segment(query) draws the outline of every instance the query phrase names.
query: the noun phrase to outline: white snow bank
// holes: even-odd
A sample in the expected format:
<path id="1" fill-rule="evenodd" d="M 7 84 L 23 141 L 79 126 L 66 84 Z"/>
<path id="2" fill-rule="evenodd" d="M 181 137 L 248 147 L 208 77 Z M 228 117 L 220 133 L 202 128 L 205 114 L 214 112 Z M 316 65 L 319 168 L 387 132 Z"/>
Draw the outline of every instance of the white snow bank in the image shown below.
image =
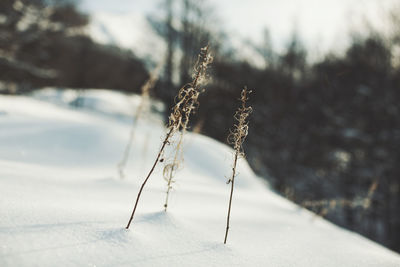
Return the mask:
<path id="1" fill-rule="evenodd" d="M 155 157 L 165 131 L 160 122 L 139 121 L 125 181 L 117 179 L 116 165 L 120 158 L 129 134 L 130 123 L 122 117 L 107 115 L 112 106 L 128 110 L 134 105 L 117 93 L 93 91 L 93 98 L 102 99 L 103 106 L 109 106 L 106 111 L 70 109 L 67 105 L 55 104 L 27 97 L 0 96 L 0 266 L 308 266 L 400 266 L 399 255 L 354 233 L 342 229 L 313 215 L 270 191 L 263 181 L 257 178 L 244 160 L 239 161 L 239 174 L 234 194 L 230 229 L 227 246 L 223 244 L 229 189 L 225 182 L 231 171 L 232 149 L 207 137 L 195 134 L 188 134 L 185 140 L 185 154 L 184 167 L 176 176 L 177 182 L 171 196 L 168 213 L 162 211 L 165 195 L 165 183 L 160 165 L 146 186 L 130 231 L 124 229 L 141 182 Z"/>
<path id="2" fill-rule="evenodd" d="M 87 111 L 91 111 L 120 119 L 126 119 L 131 122 L 133 116 L 136 112 L 138 106 L 141 102 L 141 96 L 134 94 L 127 94 L 115 92 L 104 89 L 87 89 L 83 90 L 59 89 L 49 87 L 36 91 L 32 95 L 34 98 L 64 107 L 68 106 L 73 107 L 78 105 Z M 143 116 L 148 120 L 155 121 L 162 124 L 162 117 L 161 115 L 164 111 L 164 106 L 162 102 L 153 100 L 151 101 L 146 101 Z"/>

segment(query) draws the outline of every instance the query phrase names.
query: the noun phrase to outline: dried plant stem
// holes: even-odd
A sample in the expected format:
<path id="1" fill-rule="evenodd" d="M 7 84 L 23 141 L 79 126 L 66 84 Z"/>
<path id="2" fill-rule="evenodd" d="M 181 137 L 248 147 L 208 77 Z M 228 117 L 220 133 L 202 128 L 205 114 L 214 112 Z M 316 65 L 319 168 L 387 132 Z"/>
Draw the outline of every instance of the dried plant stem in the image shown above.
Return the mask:
<path id="1" fill-rule="evenodd" d="M 198 98 L 201 92 L 200 86 L 206 79 L 206 72 L 208 65 L 212 62 L 212 58 L 209 54 L 209 46 L 207 45 L 206 47 L 202 48 L 194 68 L 193 81 L 185 85 L 180 89 L 177 98 L 173 111 L 170 117 L 170 125 L 176 125 L 180 132 L 180 136 L 177 144 L 175 147 L 175 154 L 172 163 L 166 164 L 163 171 L 164 177 L 167 182 L 166 198 L 164 205 L 164 210 L 167 211 L 169 197 L 174 181 L 173 179 L 175 172 L 178 168 L 181 157 L 180 156 L 182 152 L 182 144 L 184 136 L 187 130 L 190 117 L 193 112 L 199 105 Z"/>
<path id="2" fill-rule="evenodd" d="M 141 155 L 142 160 L 140 173 L 143 174 L 145 172 L 145 168 L 147 161 L 147 157 L 149 146 L 150 137 L 150 133 L 148 132 L 147 132 L 144 138 L 145 138 L 143 142 L 142 148 Z"/>
<path id="3" fill-rule="evenodd" d="M 251 112 L 253 108 L 245 106 L 248 99 L 248 95 L 252 91 L 248 91 L 246 87 L 242 90 L 240 101 L 241 101 L 241 105 L 235 113 L 234 118 L 237 122 L 233 127 L 228 138 L 228 143 L 232 144 L 235 151 L 234 155 L 234 159 L 231 178 L 226 182 L 231 184 L 230 196 L 229 201 L 227 219 L 225 235 L 224 244 L 226 244 L 230 225 L 230 217 L 233 195 L 234 187 L 234 183 L 236 174 L 237 162 L 239 157 L 244 157 L 244 153 L 242 145 L 244 141 L 248 134 L 248 123 L 247 119 Z"/>
<path id="4" fill-rule="evenodd" d="M 169 170 L 167 181 L 167 186 L 166 197 L 164 206 L 164 210 L 165 212 L 167 211 L 169 196 L 172 187 L 174 172 L 178 167 L 179 157 L 183 140 L 184 134 L 186 131 L 186 129 L 185 129 L 181 131 L 178 143 L 177 144 L 175 152 L 173 161 L 172 166 Z"/>
<path id="5" fill-rule="evenodd" d="M 236 174 L 236 170 L 237 160 L 240 152 L 236 151 L 235 154 L 233 172 L 232 170 L 232 175 L 230 180 L 231 182 L 231 187 L 229 203 L 227 218 L 226 232 L 225 233 L 224 244 L 226 244 L 229 228 L 230 219 L 230 215 L 232 202 L 234 187 L 234 179 Z"/>
<path id="6" fill-rule="evenodd" d="M 126 229 L 129 229 L 129 227 L 134 217 L 135 212 L 141 195 L 143 189 L 147 182 L 149 178 L 153 172 L 164 150 L 166 145 L 169 143 L 169 139 L 173 133 L 174 132 L 174 128 L 170 128 L 170 129 L 165 138 L 163 142 L 159 152 L 153 165 L 151 169 L 146 178 L 142 184 L 137 197 L 136 200 L 131 216 L 128 223 L 126 227 Z"/>
<path id="7" fill-rule="evenodd" d="M 136 115 L 132 121 L 132 124 L 129 136 L 129 139 L 127 144 L 124 150 L 123 156 L 117 166 L 119 175 L 119 176 L 122 180 L 125 176 L 125 174 L 124 172 L 130 153 L 134 138 L 134 135 L 136 128 L 138 117 L 138 115 Z M 138 114 L 139 112 L 135 113 Z"/>
<path id="8" fill-rule="evenodd" d="M 187 130 L 190 115 L 195 107 L 194 105 L 190 105 L 185 112 L 184 116 L 185 120 L 181 122 L 181 126 L 182 130 L 181 130 L 178 142 L 175 148 L 175 152 L 174 157 L 172 164 L 170 164 L 168 168 L 164 168 L 164 173 L 167 169 L 168 170 L 168 174 L 166 178 L 167 182 L 167 186 L 166 197 L 164 205 L 164 209 L 165 213 L 167 211 L 168 203 L 170 192 L 172 188 L 173 179 L 174 175 L 174 171 L 178 168 L 178 166 L 180 159 L 180 154 L 182 151 L 182 144 L 184 136 Z M 198 78 L 199 74 L 197 74 L 195 78 L 195 80 L 194 84 L 196 85 L 199 77 Z M 197 101 L 197 97 L 196 95 L 196 99 Z"/>
<path id="9" fill-rule="evenodd" d="M 183 134 L 188 124 L 191 112 L 198 106 L 198 97 L 200 93 L 200 89 L 199 87 L 206 77 L 207 66 L 212 62 L 212 57 L 208 53 L 209 46 L 204 47 L 206 48 L 202 48 L 195 66 L 195 74 L 192 82 L 185 85 L 179 90 L 176 100 L 176 102 L 169 117 L 168 132 L 164 140 L 154 163 L 151 169 L 140 188 L 136 200 L 132 213 L 126 228 L 128 229 L 134 217 L 139 200 L 144 187 L 152 174 L 164 151 L 166 145 L 170 143 L 170 139 L 174 134 L 181 129 Z"/>
<path id="10" fill-rule="evenodd" d="M 161 61 L 152 73 L 151 73 L 149 78 L 141 88 L 141 100 L 133 118 L 130 132 L 128 142 L 124 150 L 123 156 L 117 166 L 119 175 L 122 180 L 125 176 L 124 171 L 129 158 L 130 153 L 134 138 L 134 134 L 137 126 L 138 121 L 142 114 L 149 100 L 150 91 L 154 86 L 158 79 L 160 69 L 163 63 Z"/>

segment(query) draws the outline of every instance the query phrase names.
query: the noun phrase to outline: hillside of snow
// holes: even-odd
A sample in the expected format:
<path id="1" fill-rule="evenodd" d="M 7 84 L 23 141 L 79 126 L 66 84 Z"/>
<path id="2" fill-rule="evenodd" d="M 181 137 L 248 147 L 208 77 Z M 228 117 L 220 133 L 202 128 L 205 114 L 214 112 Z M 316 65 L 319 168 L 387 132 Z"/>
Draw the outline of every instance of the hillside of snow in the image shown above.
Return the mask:
<path id="1" fill-rule="evenodd" d="M 364 266 L 400 267 L 400 255 L 354 233 L 340 228 L 314 215 L 272 192 L 264 181 L 255 175 L 245 160 L 239 160 L 239 174 L 236 179 L 231 218 L 231 225 L 227 245 L 223 244 L 230 185 L 226 185 L 226 178 L 231 173 L 232 149 L 207 137 L 196 134 L 187 134 L 184 144 L 184 166 L 177 174 L 167 213 L 163 211 L 166 183 L 162 177 L 162 165 L 158 166 L 145 188 L 134 220 L 129 230 L 125 230 L 138 190 L 158 151 L 165 131 L 159 115 L 155 113 L 139 121 L 126 173 L 128 178 L 122 180 L 118 178 L 116 167 L 127 142 L 134 108 L 140 100 L 137 96 L 127 97 L 119 93 L 99 90 L 83 93 L 83 108 L 74 108 L 68 103 L 75 103 L 73 92 L 46 90 L 31 96 L 0 96 L 0 266 L 286 266 Z M 168 157 L 168 150 L 163 157 Z"/>
<path id="2" fill-rule="evenodd" d="M 131 12 L 122 14 L 109 12 L 97 12 L 92 14 L 91 15 L 90 23 L 88 26 L 88 34 L 96 41 L 103 44 L 109 44 L 131 50 L 139 57 L 143 59 L 158 62 L 162 60 L 164 56 L 166 46 L 164 41 L 154 30 L 144 15 Z"/>
<path id="3" fill-rule="evenodd" d="M 90 20 L 88 27 L 88 35 L 97 42 L 108 45 L 112 45 L 131 50 L 136 55 L 147 63 L 158 63 L 164 59 L 166 50 L 166 44 L 164 40 L 154 29 L 148 20 L 145 15 L 133 12 L 117 13 L 104 11 L 102 12 L 95 12 L 91 13 Z M 234 34 L 230 34 L 230 39 L 229 48 L 235 48 L 235 58 L 244 60 L 251 59 L 250 63 L 259 67 L 263 67 L 265 63 L 262 55 L 258 53 L 251 42 Z"/>

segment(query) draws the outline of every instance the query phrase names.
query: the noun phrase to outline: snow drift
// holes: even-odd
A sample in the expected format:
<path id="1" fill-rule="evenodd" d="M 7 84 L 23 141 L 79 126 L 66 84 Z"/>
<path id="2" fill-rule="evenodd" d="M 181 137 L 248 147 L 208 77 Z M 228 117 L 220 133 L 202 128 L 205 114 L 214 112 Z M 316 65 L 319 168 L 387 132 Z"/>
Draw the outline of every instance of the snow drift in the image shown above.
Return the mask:
<path id="1" fill-rule="evenodd" d="M 196 134 L 187 134 L 185 141 L 185 154 L 184 167 L 176 176 L 177 183 L 171 196 L 168 213 L 162 212 L 166 187 L 160 166 L 147 184 L 130 230 L 124 230 L 142 179 L 154 159 L 165 131 L 159 119 L 144 119 L 139 122 L 125 180 L 117 179 L 116 165 L 120 158 L 129 135 L 130 120 L 128 114 L 136 101 L 128 101 L 121 94 L 98 90 L 89 92 L 91 107 L 74 109 L 67 105 L 65 92 L 40 94 L 35 97 L 17 96 L 0 96 L 0 266 L 239 266 L 400 266 L 399 255 L 354 233 L 342 229 L 310 213 L 272 192 L 264 181 L 255 175 L 244 159 L 240 161 L 232 209 L 230 234 L 227 245 L 223 245 L 229 188 L 225 183 L 231 169 L 232 149 L 209 138 Z"/>

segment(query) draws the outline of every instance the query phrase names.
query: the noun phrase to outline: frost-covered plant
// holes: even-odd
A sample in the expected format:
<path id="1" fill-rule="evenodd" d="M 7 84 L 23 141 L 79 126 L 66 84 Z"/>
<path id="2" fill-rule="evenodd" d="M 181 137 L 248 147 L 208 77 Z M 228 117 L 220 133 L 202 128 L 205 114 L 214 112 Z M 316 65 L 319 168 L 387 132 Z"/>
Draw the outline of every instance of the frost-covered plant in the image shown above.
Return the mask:
<path id="1" fill-rule="evenodd" d="M 248 96 L 251 92 L 246 87 L 242 90 L 240 99 L 241 105 L 237 110 L 234 115 L 234 119 L 237 121 L 230 133 L 228 137 L 228 143 L 233 145 L 234 151 L 234 160 L 232 168 L 232 174 L 230 178 L 227 182 L 227 184 L 231 184 L 230 196 L 229 201 L 227 219 L 226 229 L 225 233 L 224 244 L 226 244 L 229 229 L 230 221 L 230 216 L 232 201 L 236 172 L 237 162 L 239 157 L 244 157 L 245 155 L 243 148 L 243 143 L 248 134 L 248 118 L 251 112 L 252 112 L 252 108 L 246 105 L 247 100 L 249 99 Z"/>
<path id="2" fill-rule="evenodd" d="M 159 72 L 162 65 L 163 64 L 159 64 L 151 74 L 149 78 L 141 88 L 141 99 L 133 117 L 131 128 L 127 145 L 126 146 L 121 160 L 117 165 L 119 176 L 122 180 L 125 176 L 124 172 L 130 153 L 134 138 L 134 134 L 136 129 L 137 123 L 139 119 L 142 115 L 145 108 L 148 104 L 149 101 L 150 91 L 156 83 L 159 77 Z"/>
<path id="3" fill-rule="evenodd" d="M 175 101 L 176 102 L 169 117 L 169 121 L 167 129 L 167 133 L 162 144 L 155 161 L 147 176 L 142 184 L 138 193 L 134 207 L 126 229 L 128 229 L 133 219 L 142 191 L 149 178 L 153 172 L 163 153 L 166 145 L 170 144 L 170 140 L 175 133 L 180 131 L 182 137 L 187 128 L 190 116 L 197 107 L 199 103 L 198 101 L 198 97 L 201 92 L 201 86 L 206 79 L 206 71 L 208 66 L 212 61 L 212 57 L 209 53 L 209 45 L 201 49 L 199 56 L 194 68 L 194 73 L 192 82 L 184 85 L 179 91 Z"/>

